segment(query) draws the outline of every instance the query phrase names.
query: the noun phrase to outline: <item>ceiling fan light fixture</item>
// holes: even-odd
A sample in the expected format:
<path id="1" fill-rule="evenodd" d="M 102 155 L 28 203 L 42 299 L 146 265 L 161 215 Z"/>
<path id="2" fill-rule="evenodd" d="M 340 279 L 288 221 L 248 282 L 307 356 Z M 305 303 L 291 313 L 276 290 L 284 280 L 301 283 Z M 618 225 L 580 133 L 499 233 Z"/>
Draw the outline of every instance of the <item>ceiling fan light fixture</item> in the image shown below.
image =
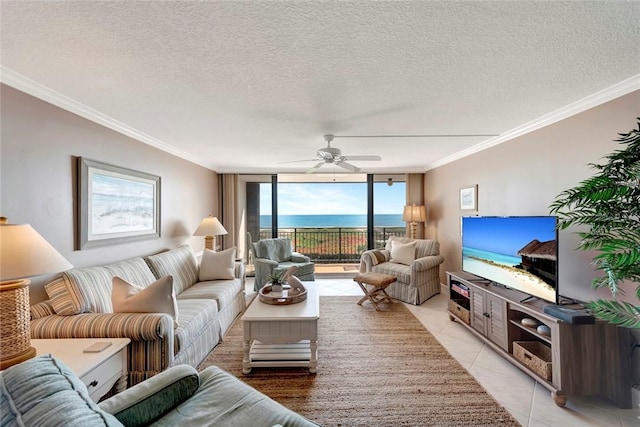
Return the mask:
<path id="1" fill-rule="evenodd" d="M 323 136 L 328 146 L 318 149 L 316 152 L 316 159 L 310 160 L 300 160 L 303 161 L 320 161 L 310 169 L 305 172 L 308 173 L 315 173 L 323 164 L 333 164 L 334 166 L 338 166 L 352 173 L 356 173 L 362 170 L 347 161 L 379 161 L 383 159 L 377 155 L 366 155 L 344 156 L 339 148 L 331 147 L 331 143 L 334 139 L 334 135 L 328 134 Z"/>

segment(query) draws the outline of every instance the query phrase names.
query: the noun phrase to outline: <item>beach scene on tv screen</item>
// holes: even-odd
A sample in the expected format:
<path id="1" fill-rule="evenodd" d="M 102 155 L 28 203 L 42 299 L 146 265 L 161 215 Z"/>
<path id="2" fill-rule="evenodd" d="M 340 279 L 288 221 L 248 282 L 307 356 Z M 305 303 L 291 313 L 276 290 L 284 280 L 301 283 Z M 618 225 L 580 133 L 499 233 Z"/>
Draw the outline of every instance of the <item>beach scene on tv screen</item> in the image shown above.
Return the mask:
<path id="1" fill-rule="evenodd" d="M 505 286 L 518 290 L 551 302 L 556 300 L 556 285 L 557 243 L 554 217 L 463 217 L 463 233 L 462 240 L 463 270 Z"/>

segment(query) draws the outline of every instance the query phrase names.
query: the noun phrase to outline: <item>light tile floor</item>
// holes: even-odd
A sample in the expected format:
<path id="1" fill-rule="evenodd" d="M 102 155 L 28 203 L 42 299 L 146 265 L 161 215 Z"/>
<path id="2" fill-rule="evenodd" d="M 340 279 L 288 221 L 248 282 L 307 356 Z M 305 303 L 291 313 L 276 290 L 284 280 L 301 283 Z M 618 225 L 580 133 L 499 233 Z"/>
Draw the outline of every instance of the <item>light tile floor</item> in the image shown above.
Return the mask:
<path id="1" fill-rule="evenodd" d="M 449 320 L 446 310 L 447 304 L 447 297 L 444 291 L 419 306 L 404 304 L 438 340 L 461 365 L 470 372 L 481 385 L 525 427 L 553 426 L 567 426 L 574 427 L 591 426 L 640 427 L 640 408 L 623 410 L 601 398 L 570 397 L 565 408 L 556 406 L 547 390 L 495 352 L 457 323 Z M 325 278 L 317 276 L 316 282 L 319 286 L 321 296 L 341 296 L 350 295 L 361 296 L 362 292 L 351 277 L 335 277 Z M 248 278 L 246 288 L 248 294 L 253 292 L 253 280 Z"/>

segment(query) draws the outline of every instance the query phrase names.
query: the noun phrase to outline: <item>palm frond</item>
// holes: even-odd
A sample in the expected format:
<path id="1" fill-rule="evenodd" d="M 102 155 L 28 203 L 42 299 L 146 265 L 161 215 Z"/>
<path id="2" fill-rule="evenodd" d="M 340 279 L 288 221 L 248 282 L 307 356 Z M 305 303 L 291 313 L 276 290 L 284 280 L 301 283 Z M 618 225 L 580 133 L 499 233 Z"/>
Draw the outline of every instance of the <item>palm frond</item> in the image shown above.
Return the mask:
<path id="1" fill-rule="evenodd" d="M 624 301 L 608 300 L 599 299 L 586 305 L 596 317 L 617 325 L 629 328 L 640 328 L 640 306 L 635 306 Z"/>
<path id="2" fill-rule="evenodd" d="M 615 300 L 615 296 L 623 294 L 620 284 L 628 281 L 640 283 L 640 116 L 637 120 L 637 128 L 625 133 L 621 133 L 616 141 L 626 147 L 614 151 L 605 157 L 606 163 L 588 165 L 597 172 L 591 177 L 581 181 L 576 187 L 561 192 L 549 206 L 551 213 L 558 217 L 557 228 L 563 230 L 576 226 L 589 226 L 588 231 L 578 231 L 580 239 L 577 249 L 584 250 L 594 250 L 598 252 L 593 259 L 593 267 L 604 276 L 593 279 L 592 285 L 597 288 L 606 286 L 612 293 L 614 300 L 598 300 L 592 303 L 592 308 L 597 316 L 614 323 L 629 327 L 640 327 L 640 307 Z M 635 295 L 640 302 L 640 285 L 636 289 Z"/>

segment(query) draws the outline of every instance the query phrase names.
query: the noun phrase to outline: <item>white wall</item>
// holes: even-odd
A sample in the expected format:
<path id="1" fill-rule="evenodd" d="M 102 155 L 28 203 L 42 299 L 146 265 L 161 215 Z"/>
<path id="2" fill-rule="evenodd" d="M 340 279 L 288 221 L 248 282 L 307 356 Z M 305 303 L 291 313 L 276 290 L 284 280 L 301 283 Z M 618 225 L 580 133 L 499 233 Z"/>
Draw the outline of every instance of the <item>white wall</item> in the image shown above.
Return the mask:
<path id="1" fill-rule="evenodd" d="M 425 173 L 426 202 L 430 208 L 430 220 L 427 230 L 427 237 L 439 239 L 445 260 L 444 266 L 441 270 L 441 281 L 445 283 L 445 271 L 461 270 L 460 216 L 470 214 L 459 210 L 459 188 L 469 184 L 478 184 L 478 215 L 549 215 L 549 206 L 557 195 L 564 190 L 576 186 L 581 180 L 593 175 L 593 170 L 588 167 L 588 163 L 599 163 L 604 156 L 621 147 L 619 143 L 613 142 L 619 134 L 637 127 L 636 117 L 640 116 L 640 90 L 632 93 L 552 125 Z M 594 273 L 590 263 L 593 254 L 574 250 L 579 240 L 573 230 L 561 232 L 559 238 L 559 291 L 561 295 L 580 300 L 593 300 L 597 294 L 590 286 Z M 627 299 L 634 301 L 634 286 L 628 286 Z"/>
<path id="2" fill-rule="evenodd" d="M 217 215 L 217 173 L 176 157 L 120 134 L 2 84 L 0 88 L 2 128 L 1 132 L 0 215 L 8 217 L 10 223 L 29 223 L 77 268 L 119 261 L 130 257 L 147 255 L 188 243 L 198 252 L 204 247 L 204 238 L 190 236 L 203 218 L 210 214 Z M 74 249 L 76 186 L 73 159 L 76 155 L 82 157 L 161 176 L 161 238 L 79 251 Z M 32 303 L 46 299 L 43 283 L 51 276 L 32 278 L 31 295 Z"/>

